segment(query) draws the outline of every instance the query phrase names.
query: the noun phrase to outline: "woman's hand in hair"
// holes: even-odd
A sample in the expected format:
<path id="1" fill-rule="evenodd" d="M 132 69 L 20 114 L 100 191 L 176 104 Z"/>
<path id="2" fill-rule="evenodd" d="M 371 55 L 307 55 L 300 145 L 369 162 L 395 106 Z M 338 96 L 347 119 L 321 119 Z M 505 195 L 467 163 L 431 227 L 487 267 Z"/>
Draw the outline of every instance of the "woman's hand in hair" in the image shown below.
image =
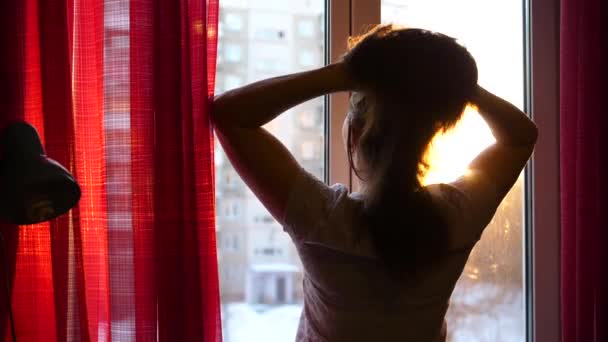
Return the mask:
<path id="1" fill-rule="evenodd" d="M 322 67 L 302 72 L 262 80 L 228 91 L 216 97 L 213 106 L 212 118 L 217 136 L 233 166 L 242 178 L 275 218 L 282 223 L 287 200 L 295 181 L 303 171 L 295 159 L 280 141 L 262 127 L 287 110 L 306 101 L 316 97 L 335 92 L 353 90 L 354 83 L 342 61 Z"/>
<path id="2" fill-rule="evenodd" d="M 482 88 L 478 87 L 477 92 L 471 101 L 478 107 L 478 111 L 490 128 L 497 142 L 488 147 L 477 156 L 468 166 L 469 173 L 459 181 L 457 187 L 469 195 L 473 208 L 479 208 L 476 217 L 481 218 L 478 227 L 481 231 L 493 216 L 497 207 L 517 180 L 531 155 L 533 151 L 538 134 L 538 129 L 528 116 L 512 104 Z"/>
<path id="3" fill-rule="evenodd" d="M 346 91 L 355 90 L 359 90 L 357 85 L 353 77 L 351 72 L 350 72 L 346 63 L 344 60 L 340 60 L 340 61 L 330 64 L 324 67 L 328 69 L 328 74 L 331 79 L 329 81 L 333 84 L 337 84 L 339 89 Z"/>
<path id="4" fill-rule="evenodd" d="M 535 144 L 538 134 L 538 129 L 528 116 L 515 106 L 501 98 L 493 94 L 482 87 L 478 86 L 472 102 L 477 106 L 481 115 L 489 126 L 498 143 L 514 146 L 530 146 Z"/>

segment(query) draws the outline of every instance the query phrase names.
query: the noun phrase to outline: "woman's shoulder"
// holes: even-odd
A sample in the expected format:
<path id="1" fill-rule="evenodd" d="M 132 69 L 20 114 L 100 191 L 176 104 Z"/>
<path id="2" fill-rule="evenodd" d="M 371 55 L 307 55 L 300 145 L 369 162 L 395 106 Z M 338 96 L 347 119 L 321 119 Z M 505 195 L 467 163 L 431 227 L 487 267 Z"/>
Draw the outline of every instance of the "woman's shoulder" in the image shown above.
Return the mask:
<path id="1" fill-rule="evenodd" d="M 472 203 L 467 193 L 453 184 L 447 183 L 438 183 L 425 186 L 425 190 L 427 190 L 431 197 L 434 205 L 438 208 L 439 213 L 445 220 L 449 227 L 451 246 L 456 249 L 466 248 L 470 248 L 478 241 L 483 228 L 479 229 L 476 224 L 475 213 Z"/>
<path id="2" fill-rule="evenodd" d="M 345 185 L 341 184 L 328 185 L 316 176 L 302 169 L 297 177 L 295 182 L 291 190 L 287 203 L 283 220 L 285 229 L 298 239 L 304 238 L 315 231 L 322 222 L 326 221 L 338 204 L 348 196 L 348 189 Z"/>
<path id="3" fill-rule="evenodd" d="M 434 202 L 439 202 L 440 204 L 447 205 L 454 208 L 454 209 L 463 210 L 469 209 L 470 205 L 469 197 L 465 192 L 453 184 L 449 183 L 437 183 L 426 185 L 424 188 L 430 195 Z"/>

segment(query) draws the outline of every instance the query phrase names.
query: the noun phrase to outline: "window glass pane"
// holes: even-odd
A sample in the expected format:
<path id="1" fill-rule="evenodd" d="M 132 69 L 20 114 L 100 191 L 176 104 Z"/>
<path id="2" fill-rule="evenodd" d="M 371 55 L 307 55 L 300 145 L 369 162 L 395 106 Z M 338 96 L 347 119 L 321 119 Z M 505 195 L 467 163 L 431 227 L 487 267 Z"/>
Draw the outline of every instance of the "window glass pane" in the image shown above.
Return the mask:
<path id="1" fill-rule="evenodd" d="M 221 290 L 223 335 L 226 342 L 294 341 L 303 298 L 301 264 L 290 238 L 240 179 L 221 149 L 216 142 L 216 188 L 218 251 Z M 217 93 L 265 78 L 320 66 L 324 59 L 324 0 L 311 0 L 294 2 L 281 0 L 262 1 L 246 0 L 220 0 L 220 25 L 227 31 L 219 39 L 219 51 L 224 57 L 218 60 Z M 319 98 L 297 106 L 264 127 L 278 136 L 307 170 L 323 180 L 324 172 L 324 100 Z"/>
<path id="2" fill-rule="evenodd" d="M 241 77 L 236 75 L 226 73 L 224 81 L 225 82 L 224 86 L 225 90 L 229 90 L 243 85 L 243 82 Z"/>
<path id="3" fill-rule="evenodd" d="M 232 63 L 240 62 L 242 57 L 242 48 L 243 47 L 238 44 L 234 43 L 229 43 L 231 44 L 225 44 L 224 48 L 226 60 L 229 62 L 234 62 Z"/>
<path id="4" fill-rule="evenodd" d="M 240 13 L 228 13 L 225 17 L 225 27 L 230 30 L 236 31 L 240 31 L 243 27 L 243 22 L 242 17 Z"/>
<path id="5" fill-rule="evenodd" d="M 300 66 L 304 67 L 309 68 L 317 64 L 316 60 L 316 56 L 314 51 L 307 50 L 303 50 L 299 52 L 298 58 L 298 62 Z"/>
<path id="6" fill-rule="evenodd" d="M 469 260 L 453 294 L 448 316 L 448 341 L 525 341 L 525 316 L 523 274 L 523 218 L 524 204 L 522 175 L 502 204 L 471 254 Z M 418 27 L 438 31 L 457 38 L 466 46 L 476 59 L 479 71 L 479 81 L 481 85 L 518 106 L 523 107 L 523 13 L 521 1 L 483 0 L 463 0 L 457 1 L 435 0 L 382 0 L 382 21 L 395 23 L 408 27 Z M 449 182 L 465 172 L 468 162 L 485 147 L 493 142 L 493 138 L 487 126 L 478 114 L 469 108 L 463 119 L 453 131 L 434 141 L 431 153 L 431 169 L 425 183 Z"/>
<path id="7" fill-rule="evenodd" d="M 315 22 L 310 20 L 300 20 L 297 24 L 297 31 L 298 35 L 302 38 L 314 38 L 315 31 L 316 27 L 315 26 Z"/>
<path id="8" fill-rule="evenodd" d="M 285 40 L 288 31 L 291 26 L 293 19 L 287 16 L 282 15 L 280 12 L 270 11 L 263 11 L 259 9 L 256 11 L 251 11 L 250 14 L 251 25 L 250 25 L 252 37 L 253 39 L 265 41 L 280 41 Z"/>

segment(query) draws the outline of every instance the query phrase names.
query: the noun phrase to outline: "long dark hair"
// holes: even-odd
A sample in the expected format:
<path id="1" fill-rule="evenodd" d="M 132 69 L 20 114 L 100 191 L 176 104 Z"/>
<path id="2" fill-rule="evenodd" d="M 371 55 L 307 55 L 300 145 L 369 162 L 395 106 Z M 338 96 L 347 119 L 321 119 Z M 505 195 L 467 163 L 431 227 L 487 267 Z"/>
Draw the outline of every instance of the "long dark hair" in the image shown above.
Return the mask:
<path id="1" fill-rule="evenodd" d="M 368 221 L 376 250 L 386 266 L 394 274 L 401 275 L 415 273 L 436 261 L 447 251 L 447 223 L 432 201 L 431 197 L 421 183 L 421 179 L 428 167 L 424 160 L 425 153 L 432 139 L 438 131 L 449 129 L 459 120 L 466 105 L 473 96 L 477 83 L 477 69 L 475 61 L 468 51 L 454 39 L 442 34 L 420 29 L 399 29 L 389 25 L 379 25 L 365 34 L 349 40 L 349 51 L 344 57 L 347 68 L 361 90 L 351 96 L 349 123 L 348 152 L 350 165 L 359 178 L 365 180 L 364 199 L 364 219 Z M 354 156 L 365 166 L 359 171 L 353 161 Z M 352 139 L 353 132 L 357 132 L 358 139 Z"/>

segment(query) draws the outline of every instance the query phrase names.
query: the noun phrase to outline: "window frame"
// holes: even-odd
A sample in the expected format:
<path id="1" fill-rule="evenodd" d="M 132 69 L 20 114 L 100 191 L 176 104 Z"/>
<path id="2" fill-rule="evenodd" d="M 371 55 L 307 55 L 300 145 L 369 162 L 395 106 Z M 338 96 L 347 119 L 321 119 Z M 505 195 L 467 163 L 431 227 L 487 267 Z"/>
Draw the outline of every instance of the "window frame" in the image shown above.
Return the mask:
<path id="1" fill-rule="evenodd" d="M 526 341 L 560 341 L 560 258 L 559 146 L 559 2 L 548 0 L 522 0 L 522 9 L 524 17 L 524 89 L 525 109 L 535 121 L 540 132 L 534 155 L 525 170 L 525 195 L 524 200 L 526 232 L 524 261 L 525 271 Z M 335 62 L 346 50 L 346 42 L 349 36 L 358 33 L 366 26 L 380 23 L 381 0 L 326 0 L 326 43 L 327 49 L 326 62 Z M 343 143 L 341 129 L 348 110 L 348 93 L 338 93 L 327 96 L 325 101 L 326 125 L 325 179 L 329 184 L 340 183 L 348 185 L 353 191 L 352 173 L 349 168 L 347 155 Z"/>
<path id="2" fill-rule="evenodd" d="M 529 341 L 561 341 L 560 300 L 560 207 L 559 176 L 559 20 L 559 2 L 551 0 L 524 0 L 525 8 L 525 17 L 527 22 L 528 52 L 527 57 L 528 75 L 527 107 L 539 129 L 539 136 L 532 160 L 527 170 L 527 201 L 528 246 L 527 250 L 530 280 L 528 284 L 531 299 L 528 304 Z"/>
<path id="3" fill-rule="evenodd" d="M 362 33 L 363 29 L 380 23 L 381 15 L 380 0 L 326 0 L 326 25 L 327 29 L 326 38 L 326 44 L 329 54 L 326 53 L 326 62 L 336 62 L 347 50 L 347 41 L 350 36 Z M 339 183 L 347 185 L 353 191 L 358 190 L 352 180 L 353 175 L 350 169 L 342 135 L 342 126 L 348 112 L 349 93 L 341 92 L 326 96 L 326 142 L 325 165 L 326 179 L 330 184 Z M 349 11 L 343 11 L 346 7 Z"/>
<path id="4" fill-rule="evenodd" d="M 526 341 L 558 341 L 561 337 L 560 306 L 560 233 L 559 148 L 559 2 L 550 0 L 522 0 L 522 10 L 524 17 L 525 85 L 525 109 L 533 118 L 539 128 L 540 133 L 533 157 L 526 168 L 525 193 L 525 214 L 526 230 L 525 255 Z M 325 64 L 337 61 L 347 49 L 346 43 L 349 36 L 359 33 L 365 27 L 380 23 L 381 0 L 325 0 Z M 341 183 L 355 190 L 342 137 L 342 125 L 348 111 L 348 93 L 341 92 L 325 96 L 325 181 L 330 184 Z"/>

